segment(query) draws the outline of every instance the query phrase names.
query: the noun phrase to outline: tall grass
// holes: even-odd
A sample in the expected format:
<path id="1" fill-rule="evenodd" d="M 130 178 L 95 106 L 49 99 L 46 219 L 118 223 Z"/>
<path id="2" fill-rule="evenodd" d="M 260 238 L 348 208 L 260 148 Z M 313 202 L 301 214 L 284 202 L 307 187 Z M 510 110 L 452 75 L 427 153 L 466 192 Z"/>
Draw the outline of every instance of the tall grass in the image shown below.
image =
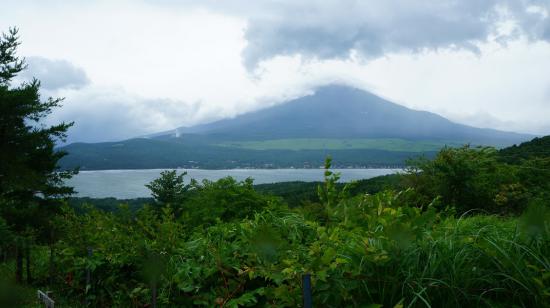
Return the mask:
<path id="1" fill-rule="evenodd" d="M 366 288 L 378 290 L 379 298 L 372 298 L 389 306 L 395 305 L 400 297 L 409 306 L 448 307 L 493 306 L 503 306 L 544 307 L 548 306 L 550 293 L 549 279 L 550 265 L 548 258 L 550 254 L 549 233 L 546 229 L 535 237 L 528 236 L 521 227 L 521 219 L 506 219 L 490 216 L 475 216 L 464 218 L 448 218 L 432 231 L 426 230 L 425 237 L 406 250 L 391 252 L 395 258 L 376 273 L 375 281 L 366 281 Z"/>
<path id="2" fill-rule="evenodd" d="M 218 223 L 184 234 L 181 224 L 169 215 L 159 216 L 147 211 L 128 221 L 124 212 L 107 214 L 97 211 L 82 215 L 68 216 L 66 221 L 70 231 L 66 240 L 57 244 L 57 283 L 53 288 L 58 299 L 79 302 L 85 297 L 93 299 L 97 306 L 116 306 L 143 307 L 151 298 L 150 282 L 144 275 L 146 255 L 156 252 L 165 265 L 157 278 L 159 302 L 168 306 L 219 305 L 220 301 L 228 307 L 295 307 L 301 304 L 301 275 L 306 272 L 312 274 L 314 304 L 319 307 L 364 307 L 372 304 L 409 307 L 547 307 L 550 299 L 550 234 L 548 224 L 548 208 L 534 206 L 518 219 L 484 215 L 465 216 L 456 218 L 401 205 L 403 194 L 385 193 L 360 199 L 350 199 L 335 206 L 327 222 L 320 222 L 295 209 L 266 210 L 244 219 Z M 46 281 L 49 268 L 46 253 L 36 253 L 36 282 Z M 85 295 L 85 271 L 93 264 L 93 291 Z M 85 249 L 90 244 L 94 249 L 93 259 L 86 261 Z M 68 285 L 63 277 L 69 272 L 74 274 L 74 281 Z"/>

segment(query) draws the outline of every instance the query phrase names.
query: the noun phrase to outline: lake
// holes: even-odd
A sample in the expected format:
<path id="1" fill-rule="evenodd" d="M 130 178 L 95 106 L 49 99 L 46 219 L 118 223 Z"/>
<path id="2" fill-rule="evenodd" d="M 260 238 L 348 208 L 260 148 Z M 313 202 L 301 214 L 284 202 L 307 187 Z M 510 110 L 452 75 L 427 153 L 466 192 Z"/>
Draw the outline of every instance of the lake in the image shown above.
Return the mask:
<path id="1" fill-rule="evenodd" d="M 142 197 L 150 197 L 150 192 L 144 185 L 157 178 L 164 169 L 147 169 L 143 170 L 117 170 L 83 171 L 65 183 L 70 186 L 74 187 L 77 192 L 76 197 L 91 197 L 95 198 L 114 197 L 120 199 L 128 199 Z M 205 179 L 216 180 L 227 176 L 231 176 L 238 180 L 243 180 L 249 177 L 253 178 L 255 184 L 271 183 L 293 181 L 322 181 L 324 169 L 240 169 L 218 170 L 190 169 L 178 169 L 178 174 L 187 170 L 188 174 L 185 178 L 188 183 L 191 177 L 199 181 Z M 341 173 L 341 182 L 347 182 L 354 180 L 365 179 L 398 172 L 402 169 L 334 169 L 333 171 Z"/>

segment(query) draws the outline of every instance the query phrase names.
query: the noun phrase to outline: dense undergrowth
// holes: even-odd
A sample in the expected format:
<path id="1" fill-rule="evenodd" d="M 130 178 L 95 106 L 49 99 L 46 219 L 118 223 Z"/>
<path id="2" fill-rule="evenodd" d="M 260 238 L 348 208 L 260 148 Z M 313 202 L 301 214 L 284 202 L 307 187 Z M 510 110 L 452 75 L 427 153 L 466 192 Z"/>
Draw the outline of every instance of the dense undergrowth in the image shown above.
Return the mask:
<path id="1" fill-rule="evenodd" d="M 457 218 L 447 218 L 431 209 L 422 210 L 406 206 L 407 192 L 395 193 L 386 192 L 372 196 L 363 196 L 344 201 L 326 213 L 326 224 L 306 219 L 303 214 L 294 211 L 268 208 L 243 220 L 217 223 L 202 230 L 186 231 L 186 226 L 176 221 L 168 207 L 158 214 L 151 208 L 142 209 L 134 220 L 124 211 L 108 214 L 93 210 L 82 216 L 76 216 L 69 210 L 63 218 L 70 223 L 67 228 L 79 232 L 70 232 L 66 239 L 56 245 L 58 267 L 65 274 L 57 278 L 56 285 L 65 288 L 65 295 L 83 300 L 86 296 L 100 306 L 142 306 L 150 302 L 152 284 L 157 284 L 159 303 L 167 305 L 254 306 L 296 307 L 301 305 L 301 274 L 312 273 L 314 302 L 323 307 L 360 306 L 376 303 L 391 307 L 400 303 L 409 306 L 507 306 L 511 303 L 521 306 L 542 306 L 549 301 L 549 230 L 545 222 L 549 214 L 537 206 L 520 219 L 504 219 L 492 216 L 477 216 Z M 92 268 L 94 282 L 87 288 L 85 284 L 85 270 Z M 86 247 L 93 247 L 93 257 L 86 257 Z"/>
<path id="2" fill-rule="evenodd" d="M 162 177 L 149 185 L 158 201 L 133 212 L 126 204 L 113 211 L 104 212 L 92 206 L 78 208 L 78 212 L 66 205 L 57 217 L 59 240 L 50 247 L 39 246 L 34 249 L 34 285 L 46 286 L 62 301 L 102 307 L 144 307 L 151 304 L 154 291 L 158 306 L 223 306 L 296 307 L 302 305 L 302 274 L 311 273 L 314 305 L 322 307 L 434 306 L 441 307 L 487 306 L 544 307 L 550 302 L 550 247 L 549 208 L 543 198 L 533 198 L 520 216 L 487 215 L 487 210 L 466 209 L 457 214 L 457 207 L 448 207 L 441 196 L 429 199 L 427 193 L 420 195 L 421 187 L 398 190 L 386 189 L 374 194 L 358 193 L 357 187 L 337 184 L 338 176 L 329 170 L 329 160 L 324 181 L 318 188 L 318 202 L 307 201 L 299 206 L 288 207 L 282 198 L 257 192 L 250 180 L 238 182 L 230 178 L 186 185 L 175 172 L 165 172 Z M 477 151 L 454 149 L 452 155 L 461 155 L 461 151 Z M 419 174 L 412 172 L 408 175 L 418 181 Z M 429 164 L 436 169 L 437 159 Z M 508 207 L 518 206 L 515 199 Z"/>

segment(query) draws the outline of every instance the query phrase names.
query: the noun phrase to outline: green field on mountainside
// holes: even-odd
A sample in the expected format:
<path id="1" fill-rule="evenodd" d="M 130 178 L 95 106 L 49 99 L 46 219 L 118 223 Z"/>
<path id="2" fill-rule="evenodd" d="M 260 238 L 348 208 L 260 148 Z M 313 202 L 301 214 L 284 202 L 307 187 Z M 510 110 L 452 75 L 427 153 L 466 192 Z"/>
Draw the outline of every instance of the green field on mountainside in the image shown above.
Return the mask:
<path id="1" fill-rule="evenodd" d="M 437 151 L 446 145 L 449 146 L 461 146 L 462 143 L 454 141 L 415 141 L 393 138 L 369 139 L 341 139 L 319 138 L 297 138 L 295 139 L 280 139 L 256 141 L 228 141 L 217 144 L 221 146 L 241 148 L 255 150 L 320 150 L 324 149 L 329 150 L 364 149 L 373 149 L 389 151 L 408 152 L 422 152 Z"/>

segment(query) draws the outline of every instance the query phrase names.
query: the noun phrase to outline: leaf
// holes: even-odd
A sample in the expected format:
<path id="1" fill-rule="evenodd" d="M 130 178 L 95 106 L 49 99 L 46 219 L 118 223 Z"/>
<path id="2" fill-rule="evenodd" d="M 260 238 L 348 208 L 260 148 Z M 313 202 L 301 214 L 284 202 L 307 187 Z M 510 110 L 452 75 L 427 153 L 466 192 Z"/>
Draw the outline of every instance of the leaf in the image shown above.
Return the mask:
<path id="1" fill-rule="evenodd" d="M 404 307 L 403 302 L 404 302 L 404 298 L 403 298 L 393 307 L 396 308 L 402 308 Z"/>
<path id="2" fill-rule="evenodd" d="M 227 302 L 227 307 L 249 306 L 251 306 L 257 303 L 256 294 L 260 295 L 264 293 L 264 288 L 258 288 L 258 289 L 242 294 L 240 297 L 232 299 Z"/>
<path id="3" fill-rule="evenodd" d="M 325 252 L 322 257 L 321 260 L 324 264 L 326 264 L 330 263 L 335 256 L 336 255 L 336 251 L 331 247 L 329 247 Z"/>

